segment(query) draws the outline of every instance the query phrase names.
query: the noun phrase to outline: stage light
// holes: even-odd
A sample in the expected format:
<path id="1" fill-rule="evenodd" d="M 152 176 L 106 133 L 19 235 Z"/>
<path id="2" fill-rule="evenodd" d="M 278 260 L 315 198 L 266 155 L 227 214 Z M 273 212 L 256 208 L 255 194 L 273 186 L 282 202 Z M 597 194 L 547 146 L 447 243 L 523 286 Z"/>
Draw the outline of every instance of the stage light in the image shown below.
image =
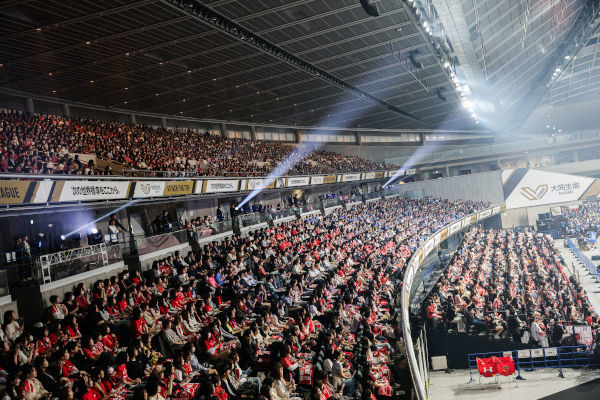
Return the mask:
<path id="1" fill-rule="evenodd" d="M 91 231 L 92 234 L 96 234 L 98 233 L 98 229 L 96 228 L 92 228 Z"/>
<path id="2" fill-rule="evenodd" d="M 62 241 L 65 241 L 66 239 L 65 235 L 61 235 L 60 238 Z"/>
<path id="3" fill-rule="evenodd" d="M 451 65 L 450 64 L 448 61 L 445 61 L 443 65 L 443 67 L 447 69 L 450 68 Z"/>

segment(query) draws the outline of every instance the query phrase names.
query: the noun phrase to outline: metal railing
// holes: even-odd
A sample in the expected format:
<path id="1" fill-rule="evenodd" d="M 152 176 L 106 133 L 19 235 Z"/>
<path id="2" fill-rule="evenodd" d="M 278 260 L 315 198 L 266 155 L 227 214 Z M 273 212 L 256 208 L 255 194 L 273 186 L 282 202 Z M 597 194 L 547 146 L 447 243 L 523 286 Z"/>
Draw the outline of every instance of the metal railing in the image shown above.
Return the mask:
<path id="1" fill-rule="evenodd" d="M 567 240 L 567 245 L 571 250 L 579 261 L 583 264 L 592 276 L 600 283 L 600 272 L 596 266 L 592 262 L 577 246 L 577 245 L 572 242 L 569 237 Z"/>
<path id="2" fill-rule="evenodd" d="M 522 379 L 521 374 L 521 370 L 549 369 L 547 368 L 559 369 L 559 377 L 563 377 L 562 368 L 578 368 L 582 367 L 591 368 L 598 368 L 600 365 L 594 354 L 595 344 L 589 345 L 561 346 L 557 347 L 516 350 L 482 353 L 471 353 L 467 355 L 470 378 L 469 383 L 474 382 L 473 375 L 478 375 L 477 364 L 477 358 L 482 358 L 512 356 L 515 363 L 515 369 L 518 379 Z"/>

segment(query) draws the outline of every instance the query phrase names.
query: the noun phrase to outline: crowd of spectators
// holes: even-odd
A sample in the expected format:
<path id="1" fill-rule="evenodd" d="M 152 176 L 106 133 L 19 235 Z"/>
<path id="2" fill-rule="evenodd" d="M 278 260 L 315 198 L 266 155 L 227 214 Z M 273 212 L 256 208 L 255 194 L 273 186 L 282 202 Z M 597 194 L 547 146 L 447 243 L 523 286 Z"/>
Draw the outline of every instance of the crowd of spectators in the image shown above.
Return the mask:
<path id="1" fill-rule="evenodd" d="M 600 226 L 600 208 L 597 203 L 587 203 L 576 206 L 563 207 L 562 212 L 563 217 L 567 224 L 567 229 L 568 233 L 577 236 L 586 236 L 591 232 L 597 233 Z"/>
<path id="2" fill-rule="evenodd" d="M 82 283 L 64 297 L 52 296 L 47 313 L 38 322 L 18 320 L 13 311 L 6 312 L 0 334 L 0 376 L 6 382 L 5 399 L 57 398 L 62 399 L 123 399 L 130 395 L 135 399 L 195 398 L 222 400 L 244 398 L 294 400 L 303 386 L 311 400 L 354 398 L 369 400 L 390 398 L 400 387 L 407 391 L 410 379 L 402 351 L 402 339 L 398 327 L 397 300 L 404 267 L 413 252 L 431 233 L 450 222 L 485 206 L 480 203 L 428 199 L 412 200 L 399 197 L 336 210 L 331 214 L 252 231 L 247 238 L 234 235 L 221 242 L 211 242 L 195 253 L 173 255 L 154 262 L 150 271 L 125 273 L 95 282 L 91 289 Z"/>
<path id="3" fill-rule="evenodd" d="M 497 338 L 508 338 L 540 346 L 557 345 L 568 343 L 567 325 L 589 325 L 596 337 L 600 333 L 598 316 L 590 303 L 582 285 L 572 277 L 567 278 L 567 268 L 556 245 L 550 236 L 528 232 L 520 232 L 497 230 L 486 230 L 480 227 L 473 227 L 466 235 L 446 270 L 434 287 L 424 306 L 426 317 L 434 328 L 463 330 L 468 333 L 493 335 Z"/>
<path id="4" fill-rule="evenodd" d="M 189 130 L 182 131 L 130 125 L 117 122 L 72 119 L 49 115 L 28 114 L 13 112 L 0 112 L 0 172 L 52 174 L 101 175 L 112 175 L 111 167 L 98 168 L 93 161 L 82 162 L 78 154 L 95 155 L 101 159 L 111 161 L 133 170 L 156 171 L 157 176 L 213 176 L 234 175 L 241 176 L 268 174 L 275 166 L 280 165 L 288 170 L 287 174 L 314 174 L 334 172 L 347 172 L 383 169 L 384 165 L 352 156 L 346 156 L 329 152 L 312 152 L 306 158 L 304 152 L 293 152 L 294 147 L 277 142 L 230 139 Z"/>

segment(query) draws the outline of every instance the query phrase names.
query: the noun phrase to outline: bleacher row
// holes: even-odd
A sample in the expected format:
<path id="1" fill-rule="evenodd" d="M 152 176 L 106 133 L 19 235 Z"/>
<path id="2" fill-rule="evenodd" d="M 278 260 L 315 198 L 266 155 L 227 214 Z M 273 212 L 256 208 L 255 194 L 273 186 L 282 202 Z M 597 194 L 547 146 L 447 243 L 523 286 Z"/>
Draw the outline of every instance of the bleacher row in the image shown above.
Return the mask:
<path id="1" fill-rule="evenodd" d="M 190 130 L 181 131 L 129 125 L 117 122 L 86 120 L 49 115 L 29 114 L 11 111 L 0 111 L 0 172 L 39 174 L 110 175 L 114 172 L 110 163 L 100 167 L 94 161 L 81 160 L 77 154 L 94 156 L 101 160 L 112 162 L 121 169 L 134 169 L 138 171 L 154 171 L 154 176 L 186 176 L 263 175 L 272 171 L 275 166 L 280 165 L 291 175 L 336 172 L 355 172 L 382 169 L 384 165 L 356 157 L 321 151 L 313 152 L 292 152 L 293 147 L 277 142 L 230 139 Z"/>
<path id="2" fill-rule="evenodd" d="M 540 347 L 557 346 L 568 344 L 591 344 L 597 341 L 600 330 L 598 315 L 591 304 L 583 287 L 573 276 L 567 278 L 565 263 L 551 236 L 526 232 L 498 231 L 472 228 L 464 238 L 447 269 L 433 289 L 425 306 L 426 318 L 434 328 L 456 330 L 468 333 L 494 335 L 497 339 L 506 338 Z M 589 335 L 575 337 L 567 332 L 567 326 L 589 326 Z"/>
<path id="3" fill-rule="evenodd" d="M 484 204 L 464 201 L 454 202 L 427 198 L 416 200 L 397 197 L 335 210 L 329 215 L 251 231 L 246 238 L 236 236 L 204 245 L 198 252 L 161 259 L 145 274 L 135 271 L 95 282 L 90 290 L 81 283 L 61 299 L 54 295 L 47 316 L 39 321 L 18 321 L 13 313 L 6 313 L 3 327 L 5 356 L 0 358 L 7 391 L 18 397 L 93 398 L 105 397 L 176 398 L 187 396 L 240 398 L 249 384 L 253 396 L 260 396 L 253 383 L 257 377 L 271 392 L 262 394 L 267 398 L 288 397 L 307 380 L 307 364 L 311 364 L 312 387 L 320 388 L 305 396 L 321 397 L 329 390 L 345 392 L 346 396 L 391 396 L 399 383 L 409 373 L 396 357 L 398 341 L 395 295 L 406 261 L 424 239 L 446 224 L 482 208 Z M 283 379 L 274 370 L 278 360 L 286 370 Z M 332 384 L 330 389 L 326 381 L 330 375 Z M 242 370 L 252 375 L 245 379 Z"/>

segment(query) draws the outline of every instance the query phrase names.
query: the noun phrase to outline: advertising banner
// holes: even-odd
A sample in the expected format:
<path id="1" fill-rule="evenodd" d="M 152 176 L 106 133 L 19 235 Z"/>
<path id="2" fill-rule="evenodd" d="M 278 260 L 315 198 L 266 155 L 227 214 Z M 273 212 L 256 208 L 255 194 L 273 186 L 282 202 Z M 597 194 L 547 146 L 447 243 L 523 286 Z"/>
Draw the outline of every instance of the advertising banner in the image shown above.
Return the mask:
<path id="1" fill-rule="evenodd" d="M 367 173 L 363 173 L 363 175 L 362 179 L 364 180 L 368 180 L 375 179 L 376 175 L 376 173 L 374 172 L 365 172 Z"/>
<path id="2" fill-rule="evenodd" d="M 310 177 L 306 176 L 302 177 L 291 177 L 287 178 L 287 187 L 291 187 L 304 186 L 309 185 L 310 179 Z"/>
<path id="3" fill-rule="evenodd" d="M 31 200 L 32 203 L 46 203 L 49 201 L 50 193 L 52 192 L 52 188 L 55 182 L 48 180 L 38 181 Z"/>
<path id="4" fill-rule="evenodd" d="M 214 180 L 205 180 L 203 186 L 203 192 L 207 193 L 234 192 L 238 190 L 239 184 L 239 180 L 235 179 L 218 179 Z"/>
<path id="5" fill-rule="evenodd" d="M 483 211 L 478 214 L 478 219 L 481 219 L 489 217 L 492 213 L 492 210 L 490 209 Z"/>
<path id="6" fill-rule="evenodd" d="M 460 221 L 453 224 L 449 227 L 449 231 L 448 234 L 451 235 L 460 230 L 462 226 L 462 222 Z"/>
<path id="7" fill-rule="evenodd" d="M 176 181 L 166 182 L 164 189 L 164 196 L 175 196 L 193 194 L 194 182 L 195 181 L 189 180 L 187 181 Z M 201 184 L 201 182 L 198 183 Z"/>
<path id="8" fill-rule="evenodd" d="M 345 174 L 343 175 L 342 176 L 342 182 L 348 182 L 359 181 L 361 175 L 359 174 Z"/>
<path id="9" fill-rule="evenodd" d="M 246 190 L 252 190 L 259 189 L 263 184 L 265 181 L 265 179 L 248 179 L 246 182 Z M 264 188 L 267 189 L 275 188 L 276 180 L 273 180 L 269 185 Z"/>
<path id="10" fill-rule="evenodd" d="M 376 179 L 385 177 L 384 176 L 384 172 L 383 171 L 379 171 L 374 173 L 375 174 L 374 178 Z"/>
<path id="11" fill-rule="evenodd" d="M 94 200 L 115 200 L 128 198 L 129 190 L 131 182 L 127 181 L 57 181 L 54 187 L 52 195 L 51 202 L 89 201 Z"/>
<path id="12" fill-rule="evenodd" d="M 434 240 L 435 239 L 431 238 L 425 243 L 424 248 L 424 256 L 427 256 L 431 251 L 434 247 Z"/>
<path id="13" fill-rule="evenodd" d="M 416 169 L 407 169 L 406 172 L 407 177 L 409 175 L 414 175 L 416 173 Z"/>
<path id="14" fill-rule="evenodd" d="M 327 184 L 336 183 L 337 181 L 337 175 L 326 175 L 328 176 L 323 176 L 323 184 Z"/>
<path id="15" fill-rule="evenodd" d="M 135 198 L 140 198 L 159 197 L 163 196 L 165 185 L 165 181 L 139 181 L 135 183 L 134 195 L 132 196 Z"/>
<path id="16" fill-rule="evenodd" d="M 520 168 L 511 170 L 503 171 L 503 177 L 506 208 L 510 209 L 559 203 L 579 200 L 590 195 L 600 194 L 600 185 L 593 185 L 595 179 L 581 176 L 551 172 L 531 169 Z M 595 190 L 587 190 L 594 186 Z"/>
<path id="17" fill-rule="evenodd" d="M 10 180 L 2 180 L 0 183 L 0 204 L 4 205 L 29 203 L 33 197 L 38 182 Z"/>
<path id="18" fill-rule="evenodd" d="M 322 176 L 312 176 L 310 181 L 311 185 L 318 185 L 323 184 L 324 177 Z"/>
<path id="19" fill-rule="evenodd" d="M 464 228 L 468 226 L 469 224 L 470 226 L 471 221 L 471 217 L 468 217 L 462 220 L 462 228 Z"/>

